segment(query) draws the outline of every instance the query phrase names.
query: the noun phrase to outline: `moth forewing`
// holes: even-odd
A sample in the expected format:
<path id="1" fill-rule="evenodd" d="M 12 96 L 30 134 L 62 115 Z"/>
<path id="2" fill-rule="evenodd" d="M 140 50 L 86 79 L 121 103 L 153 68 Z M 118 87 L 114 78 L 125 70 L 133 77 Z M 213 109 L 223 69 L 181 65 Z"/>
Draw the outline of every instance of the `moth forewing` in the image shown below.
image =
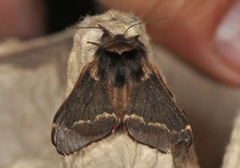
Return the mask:
<path id="1" fill-rule="evenodd" d="M 190 145 L 192 140 L 192 136 L 190 126 L 187 121 L 185 114 L 181 111 L 176 102 L 173 96 L 162 79 L 159 72 L 153 65 L 148 62 L 144 63 L 144 71 L 149 73 L 143 78 L 141 83 L 134 89 L 132 95 L 130 99 L 130 104 L 126 114 L 125 120 L 128 132 L 130 136 L 134 139 L 139 142 L 158 149 L 164 153 L 168 153 L 171 151 L 177 151 L 185 156 L 187 153 L 187 149 Z M 179 158 L 186 158 L 177 154 L 175 155 L 178 160 L 182 160 Z M 180 152 L 179 151 L 174 148 L 179 148 L 180 145 L 184 150 Z"/>
<path id="2" fill-rule="evenodd" d="M 112 133 L 115 120 L 115 115 L 113 112 L 113 108 L 110 102 L 108 95 L 108 91 L 104 88 L 104 84 L 95 78 L 94 70 L 95 60 L 94 61 L 86 65 L 83 70 L 72 91 L 64 102 L 58 110 L 55 116 L 53 121 L 52 132 L 52 142 L 56 147 L 58 152 L 64 155 L 68 155 L 83 148 L 83 147 L 108 136 Z"/>

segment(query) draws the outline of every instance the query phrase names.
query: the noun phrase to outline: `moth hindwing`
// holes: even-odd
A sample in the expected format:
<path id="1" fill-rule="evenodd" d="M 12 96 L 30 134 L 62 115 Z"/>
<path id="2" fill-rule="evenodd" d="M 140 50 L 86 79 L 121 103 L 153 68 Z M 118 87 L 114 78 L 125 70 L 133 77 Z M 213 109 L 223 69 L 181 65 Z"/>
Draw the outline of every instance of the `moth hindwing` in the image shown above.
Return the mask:
<path id="1" fill-rule="evenodd" d="M 72 91 L 56 113 L 53 122 L 51 138 L 53 143 L 60 154 L 67 155 L 79 150 L 86 146 L 109 136 L 123 126 L 130 137 L 138 142 L 149 146 L 155 148 L 164 153 L 175 152 L 178 158 L 186 158 L 188 148 L 192 142 L 192 135 L 191 128 L 184 113 L 180 109 L 176 103 L 171 93 L 165 84 L 157 69 L 148 61 L 145 47 L 139 39 L 139 36 L 125 37 L 126 33 L 115 35 L 103 27 L 99 26 L 103 33 L 99 43 L 89 42 L 98 46 L 93 60 L 84 67 Z"/>

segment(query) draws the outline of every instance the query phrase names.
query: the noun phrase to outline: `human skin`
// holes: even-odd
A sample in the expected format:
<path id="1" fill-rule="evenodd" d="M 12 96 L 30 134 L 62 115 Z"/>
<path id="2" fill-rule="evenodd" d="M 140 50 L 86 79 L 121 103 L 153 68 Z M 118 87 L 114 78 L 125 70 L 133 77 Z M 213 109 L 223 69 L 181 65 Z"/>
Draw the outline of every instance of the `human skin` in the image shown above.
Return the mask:
<path id="1" fill-rule="evenodd" d="M 0 0 L 0 40 L 5 40 L 3 39 L 17 37 L 23 39 L 27 39 L 39 36 L 44 34 L 45 32 L 45 25 L 46 19 L 44 11 L 44 6 L 42 1 L 36 0 Z"/>

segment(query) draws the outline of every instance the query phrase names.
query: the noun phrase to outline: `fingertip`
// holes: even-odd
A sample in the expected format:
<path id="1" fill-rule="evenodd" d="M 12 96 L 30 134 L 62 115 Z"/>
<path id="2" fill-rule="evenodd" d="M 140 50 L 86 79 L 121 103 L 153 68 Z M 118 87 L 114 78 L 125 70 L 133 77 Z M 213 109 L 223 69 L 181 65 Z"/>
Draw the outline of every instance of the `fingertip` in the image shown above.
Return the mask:
<path id="1" fill-rule="evenodd" d="M 44 6 L 42 1 L 36 0 L 18 0 L 20 1 L 12 0 L 4 0 L 0 1 L 0 18 L 1 22 L 0 29 L 0 39 L 2 39 L 14 37 L 23 38 L 23 39 L 35 37 L 41 35 L 45 33 L 45 19 Z"/>
<path id="2" fill-rule="evenodd" d="M 240 3 L 238 0 L 236 3 L 232 5 L 232 6 L 223 18 L 220 24 L 219 25 L 215 36 L 214 43 L 219 54 L 219 59 L 222 59 L 223 62 L 233 70 L 240 76 L 240 27 L 239 23 L 240 19 Z"/>

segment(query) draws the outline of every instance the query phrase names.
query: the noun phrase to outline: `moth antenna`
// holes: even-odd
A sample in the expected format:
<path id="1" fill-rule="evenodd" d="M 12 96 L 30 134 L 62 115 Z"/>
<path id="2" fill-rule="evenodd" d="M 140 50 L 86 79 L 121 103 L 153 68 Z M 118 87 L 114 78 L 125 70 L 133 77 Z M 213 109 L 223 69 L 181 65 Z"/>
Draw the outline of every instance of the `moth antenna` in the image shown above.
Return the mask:
<path id="1" fill-rule="evenodd" d="M 77 25 L 72 27 L 73 28 L 75 28 L 78 29 L 76 28 L 81 29 L 102 29 L 102 30 L 107 32 L 108 33 L 113 37 L 115 36 L 113 33 L 101 25 L 99 23 L 98 26 L 94 27 L 96 26 L 92 26 L 84 27 L 86 26 L 81 27 Z"/>
<path id="2" fill-rule="evenodd" d="M 95 42 L 87 41 L 88 44 L 90 44 L 94 45 L 99 46 L 99 44 Z"/>
<path id="3" fill-rule="evenodd" d="M 115 37 L 115 35 L 110 31 L 104 27 L 102 25 L 98 24 L 99 28 L 100 28 L 108 33 L 113 37 Z"/>
<path id="4" fill-rule="evenodd" d="M 98 26 L 94 27 L 96 26 L 87 26 L 89 27 L 81 26 L 82 27 L 78 26 L 74 26 L 74 28 L 79 29 L 103 29 L 100 27 L 96 27 Z"/>
<path id="5" fill-rule="evenodd" d="M 136 23 L 128 27 L 123 34 L 124 37 L 125 35 L 128 31 L 128 30 L 137 25 L 144 24 L 153 23 L 166 19 L 171 18 L 169 17 L 165 17 L 158 19 L 149 21 L 145 21 Z"/>

